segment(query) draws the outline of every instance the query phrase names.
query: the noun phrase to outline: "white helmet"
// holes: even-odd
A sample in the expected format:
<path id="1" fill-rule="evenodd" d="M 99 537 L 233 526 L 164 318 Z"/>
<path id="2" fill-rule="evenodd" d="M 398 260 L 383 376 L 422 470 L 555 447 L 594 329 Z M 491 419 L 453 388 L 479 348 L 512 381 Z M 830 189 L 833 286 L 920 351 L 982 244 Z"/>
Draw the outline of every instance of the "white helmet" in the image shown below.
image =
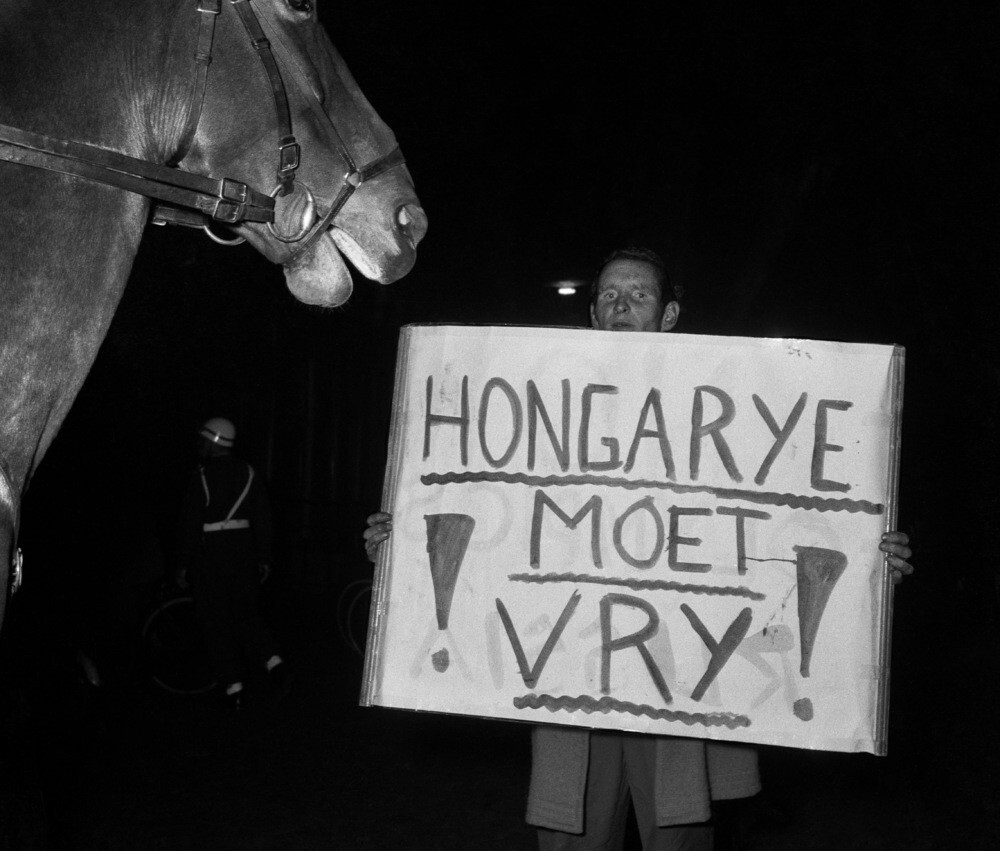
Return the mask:
<path id="1" fill-rule="evenodd" d="M 211 443 L 226 448 L 230 448 L 233 446 L 236 434 L 235 427 L 231 421 L 227 419 L 219 417 L 208 419 L 201 428 L 199 434 L 205 439 Z"/>

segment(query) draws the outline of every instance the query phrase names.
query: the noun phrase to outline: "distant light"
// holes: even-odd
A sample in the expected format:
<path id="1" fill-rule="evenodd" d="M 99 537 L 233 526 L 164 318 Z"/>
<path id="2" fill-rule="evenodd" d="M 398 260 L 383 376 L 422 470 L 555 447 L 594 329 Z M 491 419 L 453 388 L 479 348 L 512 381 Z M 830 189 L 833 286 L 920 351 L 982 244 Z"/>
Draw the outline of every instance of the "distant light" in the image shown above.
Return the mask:
<path id="1" fill-rule="evenodd" d="M 560 296 L 571 296 L 577 293 L 583 288 L 587 286 L 587 282 L 581 278 L 573 277 L 563 277 L 546 282 L 544 286 L 555 289 Z"/>

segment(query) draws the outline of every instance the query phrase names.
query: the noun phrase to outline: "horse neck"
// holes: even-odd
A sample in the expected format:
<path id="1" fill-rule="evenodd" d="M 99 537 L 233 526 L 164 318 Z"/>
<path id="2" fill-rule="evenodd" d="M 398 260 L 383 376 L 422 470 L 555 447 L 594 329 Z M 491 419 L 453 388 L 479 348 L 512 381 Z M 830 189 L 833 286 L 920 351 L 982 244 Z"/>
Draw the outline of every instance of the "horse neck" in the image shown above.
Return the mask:
<path id="1" fill-rule="evenodd" d="M 0 284 L 4 308 L 0 313 L 0 448 L 15 489 L 21 490 L 57 432 L 98 351 L 125 286 L 148 214 L 148 200 L 124 191 L 35 169 L 0 163 L 0 233 L 5 234 L 0 254 Z M 0 61 L 0 121 L 53 136 L 107 147 L 132 155 L 163 162 L 172 155 L 171 146 L 181 133 L 193 76 L 191 59 L 196 28 L 190 3 L 155 0 L 31 3 L 16 0 L 0 14 L 0 34 L 8 47 Z"/>

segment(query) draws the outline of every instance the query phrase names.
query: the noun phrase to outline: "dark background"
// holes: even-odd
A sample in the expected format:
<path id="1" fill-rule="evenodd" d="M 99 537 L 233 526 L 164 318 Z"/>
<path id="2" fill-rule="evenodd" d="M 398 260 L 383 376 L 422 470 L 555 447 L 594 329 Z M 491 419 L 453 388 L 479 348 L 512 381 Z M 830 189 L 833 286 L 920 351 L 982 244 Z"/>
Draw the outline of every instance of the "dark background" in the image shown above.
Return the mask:
<path id="1" fill-rule="evenodd" d="M 976 795 L 996 777 L 992 725 L 995 715 L 997 451 L 997 190 L 998 10 L 994 4 L 710 2 L 654 13 L 644 4 L 424 4 L 370 0 L 322 5 L 327 28 L 362 88 L 399 139 L 431 225 L 413 273 L 387 289 L 356 277 L 356 293 L 343 308 L 322 311 L 295 303 L 280 272 L 246 246 L 227 250 L 183 229 L 149 228 L 115 321 L 78 401 L 28 491 L 24 509 L 25 587 L 12 602 L 5 640 L 32 682 L 107 617 L 113 589 L 133 582 L 137 548 L 158 539 L 169 561 L 177 502 L 192 465 L 194 430 L 208 416 L 225 415 L 238 423 L 240 450 L 267 478 L 278 523 L 279 546 L 268 614 L 308 675 L 309 651 L 335 633 L 332 612 L 345 585 L 370 573 L 360 542 L 364 517 L 380 504 L 398 328 L 409 322 L 584 324 L 587 296 L 558 297 L 553 281 L 589 277 L 606 251 L 628 242 L 659 249 L 685 292 L 680 331 L 903 344 L 907 352 L 899 526 L 912 536 L 917 574 L 897 594 L 890 748 L 900 761 L 925 755 L 929 728 L 978 759 L 923 759 L 907 769 L 930 778 L 955 770 Z M 352 658 L 335 676 L 355 695 L 361 671 Z M 448 738 L 464 721 L 429 721 Z"/>

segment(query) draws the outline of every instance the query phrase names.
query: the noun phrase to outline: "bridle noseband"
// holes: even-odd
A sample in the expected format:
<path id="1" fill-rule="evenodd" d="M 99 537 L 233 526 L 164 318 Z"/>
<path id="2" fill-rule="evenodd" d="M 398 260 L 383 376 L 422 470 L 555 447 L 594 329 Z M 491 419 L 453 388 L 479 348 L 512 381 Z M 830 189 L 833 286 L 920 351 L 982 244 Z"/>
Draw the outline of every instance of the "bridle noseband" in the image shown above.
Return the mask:
<path id="1" fill-rule="evenodd" d="M 388 154 L 358 169 L 344 140 L 303 75 L 283 40 L 264 17 L 273 39 L 268 38 L 249 0 L 229 0 L 239 17 L 266 72 L 273 95 L 278 128 L 278 164 L 274 190 L 262 194 L 245 183 L 227 178 L 215 179 L 83 143 L 72 142 L 0 124 L 0 160 L 79 177 L 124 189 L 162 202 L 154 206 L 152 224 L 176 224 L 204 229 L 217 243 L 234 244 L 244 240 L 221 240 L 208 229 L 214 223 L 237 225 L 246 222 L 265 223 L 272 235 L 282 243 L 298 243 L 292 257 L 303 252 L 327 228 L 360 184 L 405 162 L 398 145 Z M 309 188 L 300 184 L 307 194 L 306 215 L 300 229 L 292 234 L 282 234 L 275 226 L 275 199 L 293 193 L 301 149 L 293 133 L 287 93 L 272 47 L 279 51 L 300 92 L 324 122 L 347 169 L 330 209 L 316 222 L 315 201 Z M 199 0 L 196 9 L 200 19 L 196 53 L 197 73 L 176 163 L 183 161 L 195 137 L 202 110 L 212 54 L 216 20 L 221 11 L 222 0 Z"/>

